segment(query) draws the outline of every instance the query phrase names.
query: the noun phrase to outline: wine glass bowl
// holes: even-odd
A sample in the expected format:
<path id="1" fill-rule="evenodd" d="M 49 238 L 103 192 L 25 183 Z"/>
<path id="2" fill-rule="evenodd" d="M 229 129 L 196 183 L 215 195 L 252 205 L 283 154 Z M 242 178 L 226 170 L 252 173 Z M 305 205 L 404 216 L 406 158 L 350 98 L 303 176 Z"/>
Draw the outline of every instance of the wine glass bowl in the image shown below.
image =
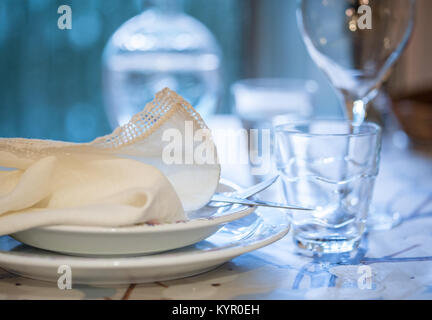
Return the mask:
<path id="1" fill-rule="evenodd" d="M 357 113 L 351 109 L 357 101 L 361 101 L 366 105 L 375 95 L 380 85 L 390 72 L 391 67 L 398 58 L 406 45 L 412 32 L 415 0 L 302 0 L 299 4 L 299 9 L 297 13 L 300 30 L 309 53 L 314 61 L 327 76 L 334 87 L 343 95 L 348 118 Z"/>

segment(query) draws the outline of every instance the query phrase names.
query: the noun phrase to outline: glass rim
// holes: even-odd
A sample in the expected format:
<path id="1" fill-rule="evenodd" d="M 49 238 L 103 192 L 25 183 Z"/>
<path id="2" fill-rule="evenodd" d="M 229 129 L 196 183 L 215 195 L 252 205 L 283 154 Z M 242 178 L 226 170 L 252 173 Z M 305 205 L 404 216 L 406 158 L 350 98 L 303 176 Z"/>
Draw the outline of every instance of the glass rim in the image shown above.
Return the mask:
<path id="1" fill-rule="evenodd" d="M 287 122 L 278 124 L 273 126 L 273 130 L 276 132 L 280 132 L 295 135 L 309 137 L 352 137 L 369 136 L 380 135 L 382 131 L 381 127 L 377 124 L 370 121 L 366 121 L 360 124 L 356 124 L 354 121 L 350 120 L 343 119 L 321 118 L 323 119 L 318 118 L 316 119 L 298 119 L 288 120 Z M 369 128 L 368 132 L 355 133 L 351 132 L 347 133 L 318 133 L 302 132 L 286 129 L 283 127 L 305 124 L 319 123 L 320 122 L 332 122 L 343 123 L 347 124 L 352 128 Z"/>
<path id="2" fill-rule="evenodd" d="M 312 91 L 316 91 L 315 86 L 318 86 L 316 80 L 309 78 L 285 77 L 259 77 L 257 78 L 246 78 L 240 79 L 234 82 L 231 86 L 231 90 L 238 88 L 244 88 L 253 89 L 257 87 L 269 89 L 277 89 L 295 86 L 308 87 L 306 86 L 314 87 Z"/>

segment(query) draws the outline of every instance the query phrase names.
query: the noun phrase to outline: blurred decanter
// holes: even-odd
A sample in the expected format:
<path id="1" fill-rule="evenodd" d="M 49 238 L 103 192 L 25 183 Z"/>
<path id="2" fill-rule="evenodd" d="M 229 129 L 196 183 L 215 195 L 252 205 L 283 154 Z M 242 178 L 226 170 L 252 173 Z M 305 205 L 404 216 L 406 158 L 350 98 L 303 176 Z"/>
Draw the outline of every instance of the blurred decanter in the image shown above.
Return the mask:
<path id="1" fill-rule="evenodd" d="M 103 80 L 105 107 L 110 123 L 114 127 L 125 124 L 133 115 L 142 110 L 146 103 L 152 100 L 156 92 L 164 88 L 168 87 L 181 95 L 194 106 L 204 119 L 215 112 L 221 92 L 220 70 L 221 66 L 221 50 L 212 33 L 199 21 L 183 12 L 182 0 L 146 0 L 145 4 L 146 10 L 124 23 L 111 37 L 105 48 L 103 56 Z"/>

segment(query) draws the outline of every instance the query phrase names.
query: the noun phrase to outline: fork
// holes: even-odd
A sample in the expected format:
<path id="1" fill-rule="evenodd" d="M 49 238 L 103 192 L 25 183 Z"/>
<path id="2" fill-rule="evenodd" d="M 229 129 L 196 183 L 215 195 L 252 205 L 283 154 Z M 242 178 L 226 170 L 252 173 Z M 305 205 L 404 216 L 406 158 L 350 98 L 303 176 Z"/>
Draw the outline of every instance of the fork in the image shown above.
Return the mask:
<path id="1" fill-rule="evenodd" d="M 214 195 L 220 195 L 228 197 L 232 197 L 246 199 L 266 189 L 272 185 L 273 185 L 275 181 L 279 178 L 279 174 L 269 179 L 250 187 L 243 190 L 236 191 L 232 192 L 227 192 L 217 193 Z M 213 201 L 210 201 L 207 205 L 207 206 L 217 208 L 231 205 L 230 203 Z"/>

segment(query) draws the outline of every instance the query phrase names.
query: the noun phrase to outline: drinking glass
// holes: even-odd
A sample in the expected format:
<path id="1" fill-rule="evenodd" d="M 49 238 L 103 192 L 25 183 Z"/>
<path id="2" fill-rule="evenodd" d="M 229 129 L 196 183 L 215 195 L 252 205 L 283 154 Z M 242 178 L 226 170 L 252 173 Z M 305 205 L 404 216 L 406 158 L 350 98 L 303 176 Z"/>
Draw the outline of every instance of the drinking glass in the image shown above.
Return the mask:
<path id="1" fill-rule="evenodd" d="M 367 116 L 367 105 L 377 94 L 382 83 L 390 74 L 391 68 L 401 54 L 409 39 L 413 29 L 414 22 L 415 0 L 300 0 L 297 15 L 300 30 L 307 49 L 313 60 L 326 75 L 343 99 L 347 118 L 359 124 L 363 122 Z M 369 229 L 387 229 L 398 223 L 397 214 L 389 214 L 377 208 L 368 223 Z"/>
<path id="2" fill-rule="evenodd" d="M 271 125 L 272 119 L 277 116 L 290 114 L 295 118 L 309 118 L 312 116 L 318 85 L 314 80 L 286 78 L 253 78 L 251 79 L 243 79 L 236 82 L 231 86 L 231 91 L 234 101 L 234 112 L 242 121 L 244 126 L 248 129 L 261 127 Z"/>
<path id="3" fill-rule="evenodd" d="M 282 179 L 283 193 L 286 202 L 290 204 L 315 209 L 310 212 L 291 212 L 294 241 L 299 248 L 321 253 L 339 253 L 351 251 L 357 247 L 364 231 L 375 180 L 378 173 L 381 143 L 381 130 L 379 126 L 373 123 L 365 122 L 359 125 L 351 121 L 339 120 L 313 120 L 309 121 L 292 121 L 274 126 L 274 160 Z"/>
<path id="4" fill-rule="evenodd" d="M 283 78 L 252 78 L 250 79 L 243 79 L 236 82 L 231 86 L 231 92 L 234 104 L 233 105 L 234 112 L 240 119 L 244 128 L 248 131 L 252 129 L 257 130 L 257 135 L 250 134 L 249 143 L 249 152 L 252 153 L 260 154 L 260 161 L 249 161 L 251 177 L 254 183 L 260 182 L 275 174 L 275 169 L 271 164 L 271 155 L 270 148 L 265 147 L 270 145 L 271 139 L 270 135 L 274 119 L 306 120 L 311 118 L 314 111 L 313 107 L 316 102 L 318 85 L 314 80 L 305 79 Z M 265 197 L 270 195 L 271 189 L 261 195 Z"/>

